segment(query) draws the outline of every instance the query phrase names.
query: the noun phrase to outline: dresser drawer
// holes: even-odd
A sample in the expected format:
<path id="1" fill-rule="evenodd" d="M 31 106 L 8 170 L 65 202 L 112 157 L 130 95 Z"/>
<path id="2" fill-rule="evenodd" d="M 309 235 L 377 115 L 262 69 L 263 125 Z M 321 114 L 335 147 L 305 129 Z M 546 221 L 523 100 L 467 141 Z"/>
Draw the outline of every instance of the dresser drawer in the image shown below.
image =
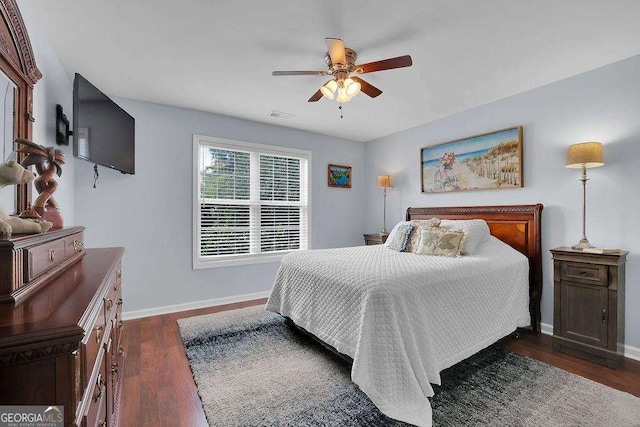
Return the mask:
<path id="1" fill-rule="evenodd" d="M 75 254 L 83 252 L 84 248 L 83 233 L 79 232 L 71 235 L 64 238 L 65 250 L 65 258 L 70 258 Z"/>
<path id="2" fill-rule="evenodd" d="M 115 318 L 116 314 L 118 299 L 119 298 L 117 293 L 109 293 L 104 299 L 103 305 L 104 307 L 104 318 L 107 323 Z"/>
<path id="3" fill-rule="evenodd" d="M 587 283 L 596 285 L 607 286 L 608 282 L 608 273 L 606 265 L 600 265 L 584 263 L 563 262 L 561 269 L 561 280 L 567 280 L 576 282 Z"/>
<path id="4" fill-rule="evenodd" d="M 105 298 L 105 319 L 111 318 L 114 314 L 120 300 L 121 296 L 121 269 L 120 264 L 116 270 L 109 279 L 109 284 L 107 294 Z"/>
<path id="5" fill-rule="evenodd" d="M 96 363 L 96 359 L 103 341 L 105 334 L 111 333 L 107 329 L 107 325 L 104 314 L 104 301 L 101 302 L 97 317 L 90 331 L 87 331 L 88 337 L 84 343 L 84 362 L 85 382 L 90 378 Z"/>
<path id="6" fill-rule="evenodd" d="M 56 266 L 65 260 L 65 244 L 64 240 L 60 239 L 38 246 L 25 249 L 27 266 L 25 270 L 25 281 L 28 282 L 32 280 L 48 270 Z"/>
<path id="7" fill-rule="evenodd" d="M 88 427 L 103 427 L 107 425 L 107 407 L 106 403 L 107 391 L 107 380 L 105 368 L 105 360 L 103 356 L 99 372 L 95 381 L 91 386 L 91 392 L 88 397 L 91 400 L 86 414 L 84 418 L 85 420 L 84 425 Z"/>
<path id="8" fill-rule="evenodd" d="M 76 242 L 74 251 L 74 241 L 83 241 L 83 227 L 68 227 L 49 231 L 45 233 L 30 235 L 16 235 L 8 239 L 0 239 L 0 259 L 2 263 L 0 270 L 0 301 L 10 301 L 16 303 L 23 301 L 32 295 L 51 279 L 66 269 L 69 265 L 82 258 L 86 252 L 84 249 L 80 250 L 80 245 Z"/>

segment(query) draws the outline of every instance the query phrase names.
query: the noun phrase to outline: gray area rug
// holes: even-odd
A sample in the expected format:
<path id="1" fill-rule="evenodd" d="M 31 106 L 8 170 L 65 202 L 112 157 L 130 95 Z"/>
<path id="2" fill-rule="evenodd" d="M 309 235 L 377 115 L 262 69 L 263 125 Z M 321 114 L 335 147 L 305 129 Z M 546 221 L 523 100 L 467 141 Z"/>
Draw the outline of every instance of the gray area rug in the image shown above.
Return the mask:
<path id="1" fill-rule="evenodd" d="M 396 426 L 407 425 L 385 417 L 350 379 L 350 365 L 286 324 L 284 319 L 258 306 L 179 320 L 180 332 L 208 422 L 216 426 Z M 530 358 L 512 353 L 494 345 L 442 372 L 442 387 L 434 386 L 436 394 L 432 399 L 435 426 L 625 426 L 640 425 L 640 399 L 628 394 L 575 375 Z"/>

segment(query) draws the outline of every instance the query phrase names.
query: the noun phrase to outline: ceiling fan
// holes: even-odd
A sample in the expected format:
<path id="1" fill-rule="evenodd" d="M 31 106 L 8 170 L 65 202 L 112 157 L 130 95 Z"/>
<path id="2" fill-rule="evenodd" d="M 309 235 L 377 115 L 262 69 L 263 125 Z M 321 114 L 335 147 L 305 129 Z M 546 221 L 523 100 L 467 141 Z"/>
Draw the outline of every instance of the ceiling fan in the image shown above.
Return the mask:
<path id="1" fill-rule="evenodd" d="M 309 98 L 307 102 L 316 102 L 324 96 L 329 99 L 335 99 L 339 103 L 347 102 L 361 91 L 373 99 L 383 93 L 381 90 L 353 74 L 362 74 L 398 68 L 408 67 L 412 65 L 412 58 L 408 55 L 362 64 L 356 65 L 357 54 L 354 50 L 345 47 L 343 40 L 336 38 L 325 38 L 328 49 L 325 59 L 328 67 L 327 71 L 272 71 L 273 76 L 317 75 L 322 76 L 332 76 L 333 78 L 325 83 L 322 87 Z"/>

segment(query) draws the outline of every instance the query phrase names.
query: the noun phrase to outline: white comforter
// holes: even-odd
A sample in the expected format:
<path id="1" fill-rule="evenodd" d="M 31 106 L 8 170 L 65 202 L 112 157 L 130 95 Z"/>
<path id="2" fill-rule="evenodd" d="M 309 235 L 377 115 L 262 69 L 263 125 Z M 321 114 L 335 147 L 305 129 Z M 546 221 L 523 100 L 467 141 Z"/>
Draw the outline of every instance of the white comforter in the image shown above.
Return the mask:
<path id="1" fill-rule="evenodd" d="M 480 245 L 478 254 L 454 258 L 399 253 L 381 245 L 295 252 L 284 256 L 266 308 L 290 318 L 297 324 L 354 360 L 351 373 L 352 379 L 384 414 L 392 418 L 422 426 L 431 426 L 432 414 L 428 398 L 435 393 L 429 383 L 440 384 L 440 371 L 455 364 L 530 322 L 528 307 L 528 262 L 525 256 L 492 236 L 489 241 Z"/>

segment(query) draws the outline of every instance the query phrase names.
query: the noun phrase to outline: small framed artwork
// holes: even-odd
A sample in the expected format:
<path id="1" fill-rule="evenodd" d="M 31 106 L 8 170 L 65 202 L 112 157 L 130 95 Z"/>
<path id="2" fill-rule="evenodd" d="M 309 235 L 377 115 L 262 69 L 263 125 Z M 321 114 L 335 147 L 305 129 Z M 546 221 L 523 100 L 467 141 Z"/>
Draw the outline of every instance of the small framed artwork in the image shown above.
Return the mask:
<path id="1" fill-rule="evenodd" d="M 510 128 L 434 145 L 421 148 L 421 179 L 422 193 L 433 193 L 493 189 L 516 188 L 523 186 L 523 130 L 522 125 Z"/>
<path id="2" fill-rule="evenodd" d="M 328 186 L 336 188 L 351 188 L 352 172 L 352 167 L 343 165 L 329 164 L 328 167 Z"/>

